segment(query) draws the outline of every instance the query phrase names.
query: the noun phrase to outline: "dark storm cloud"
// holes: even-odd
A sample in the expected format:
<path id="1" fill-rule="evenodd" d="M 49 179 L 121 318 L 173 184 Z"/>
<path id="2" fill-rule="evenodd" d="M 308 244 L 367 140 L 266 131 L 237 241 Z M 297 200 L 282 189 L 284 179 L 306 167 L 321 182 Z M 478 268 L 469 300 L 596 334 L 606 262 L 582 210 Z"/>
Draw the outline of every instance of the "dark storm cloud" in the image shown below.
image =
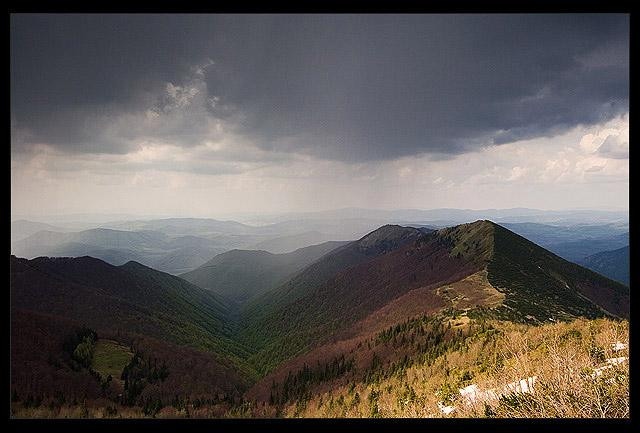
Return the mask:
<path id="1" fill-rule="evenodd" d="M 628 111 L 628 17 L 620 15 L 584 15 L 314 16 L 13 16 L 11 22 L 11 105 L 14 130 L 19 139 L 14 148 L 30 142 L 46 142 L 70 151 L 127 152 L 138 137 L 164 137 L 179 145 L 190 146 L 209 138 L 208 120 L 219 119 L 235 131 L 265 149 L 300 151 L 325 158 L 355 161 L 386 159 L 428 152 L 440 158 L 465 152 L 484 145 L 553 134 L 580 124 L 594 124 Z M 170 117 L 163 128 L 136 126 L 136 115 L 159 104 L 167 82 L 179 85 L 193 78 L 193 68 L 210 59 L 216 62 L 202 71 L 203 93 L 179 116 Z M 133 116 L 128 124 L 122 117 Z"/>

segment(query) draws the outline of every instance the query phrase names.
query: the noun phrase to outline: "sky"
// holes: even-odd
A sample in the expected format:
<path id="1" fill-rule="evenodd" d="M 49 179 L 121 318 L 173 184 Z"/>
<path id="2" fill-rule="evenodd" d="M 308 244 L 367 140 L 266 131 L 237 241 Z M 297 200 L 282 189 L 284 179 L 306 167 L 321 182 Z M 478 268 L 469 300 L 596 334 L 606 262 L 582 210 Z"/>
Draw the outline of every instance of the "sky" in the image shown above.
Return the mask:
<path id="1" fill-rule="evenodd" d="M 232 212 L 292 212 L 354 207 L 384 209 L 449 207 L 478 209 L 525 207 L 543 209 L 594 208 L 629 209 L 629 16 L 616 14 L 468 15 L 69 15 L 13 14 L 10 19 L 11 195 L 11 214 L 36 215 L 83 213 L 115 213 L 208 216 Z"/>

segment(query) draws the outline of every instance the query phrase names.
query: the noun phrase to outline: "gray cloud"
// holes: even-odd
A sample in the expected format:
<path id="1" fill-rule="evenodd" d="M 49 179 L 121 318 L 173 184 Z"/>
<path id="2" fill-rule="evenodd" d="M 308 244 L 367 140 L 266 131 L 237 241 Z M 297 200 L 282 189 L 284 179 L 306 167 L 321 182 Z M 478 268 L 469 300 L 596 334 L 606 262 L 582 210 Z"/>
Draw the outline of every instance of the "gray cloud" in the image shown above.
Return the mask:
<path id="1" fill-rule="evenodd" d="M 609 135 L 597 150 L 597 153 L 602 156 L 609 158 L 618 159 L 629 159 L 629 144 L 628 140 L 625 141 L 620 139 L 620 137 L 613 135 Z"/>
<path id="2" fill-rule="evenodd" d="M 11 76 L 12 150 L 19 151 L 32 143 L 47 143 L 67 152 L 128 153 L 143 139 L 191 147 L 231 132 L 266 150 L 291 151 L 351 162 L 389 159 L 428 152 L 439 160 L 489 145 L 555 134 L 577 125 L 603 122 L 628 110 L 628 15 L 564 15 L 330 16 L 206 16 L 196 15 L 118 16 L 13 15 L 11 19 Z M 214 64 L 198 69 L 209 58 Z"/>

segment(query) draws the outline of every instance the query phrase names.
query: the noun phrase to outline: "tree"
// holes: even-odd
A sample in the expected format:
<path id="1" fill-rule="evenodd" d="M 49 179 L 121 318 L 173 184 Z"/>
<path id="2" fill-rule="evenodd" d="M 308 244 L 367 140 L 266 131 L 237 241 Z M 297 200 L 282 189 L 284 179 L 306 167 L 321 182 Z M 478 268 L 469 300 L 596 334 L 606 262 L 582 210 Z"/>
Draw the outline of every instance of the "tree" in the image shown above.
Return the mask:
<path id="1" fill-rule="evenodd" d="M 74 360 L 75 360 L 79 363 L 84 367 L 90 367 L 93 356 L 94 348 L 94 340 L 89 336 L 85 336 L 82 341 L 75 349 L 72 356 Z"/>

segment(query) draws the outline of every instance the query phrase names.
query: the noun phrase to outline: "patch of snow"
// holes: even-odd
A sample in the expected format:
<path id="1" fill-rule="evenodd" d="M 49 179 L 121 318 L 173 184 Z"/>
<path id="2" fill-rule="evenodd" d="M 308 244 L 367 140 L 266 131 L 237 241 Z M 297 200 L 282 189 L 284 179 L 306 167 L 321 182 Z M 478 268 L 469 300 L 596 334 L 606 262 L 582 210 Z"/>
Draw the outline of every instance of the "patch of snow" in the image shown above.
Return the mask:
<path id="1" fill-rule="evenodd" d="M 518 381 L 507 384 L 502 390 L 509 391 L 515 393 L 532 393 L 534 385 L 537 379 L 537 376 L 533 376 L 525 379 L 522 379 Z"/>
<path id="2" fill-rule="evenodd" d="M 447 406 L 442 403 L 443 402 L 438 402 L 438 406 L 440 410 L 443 414 L 448 415 L 455 411 L 455 407 L 451 406 Z"/>
<path id="3" fill-rule="evenodd" d="M 537 379 L 537 376 L 532 376 L 506 385 L 500 389 L 481 390 L 475 383 L 459 390 L 460 395 L 463 397 L 463 401 L 467 404 L 472 404 L 478 401 L 482 401 L 495 400 L 506 394 L 517 393 L 533 393 L 534 389 L 534 385 Z"/>
<path id="4" fill-rule="evenodd" d="M 612 368 L 615 364 L 619 364 L 623 363 L 629 359 L 626 357 L 618 357 L 616 358 L 610 358 L 606 359 L 607 364 L 604 365 L 596 368 L 595 367 L 594 371 L 591 376 L 593 378 L 597 377 L 602 375 L 605 370 Z"/>
<path id="5" fill-rule="evenodd" d="M 473 403 L 477 399 L 479 391 L 478 387 L 474 384 L 473 384 L 458 390 L 460 394 L 464 399 L 468 400 Z"/>
<path id="6" fill-rule="evenodd" d="M 604 370 L 606 370 L 612 368 L 612 365 L 603 365 L 605 366 L 598 367 L 594 369 L 594 371 L 591 376 L 593 378 L 597 377 L 602 375 Z"/>
<path id="7" fill-rule="evenodd" d="M 612 343 L 611 346 L 613 351 L 618 351 L 627 349 L 628 345 L 619 341 L 615 342 L 617 343 Z"/>

